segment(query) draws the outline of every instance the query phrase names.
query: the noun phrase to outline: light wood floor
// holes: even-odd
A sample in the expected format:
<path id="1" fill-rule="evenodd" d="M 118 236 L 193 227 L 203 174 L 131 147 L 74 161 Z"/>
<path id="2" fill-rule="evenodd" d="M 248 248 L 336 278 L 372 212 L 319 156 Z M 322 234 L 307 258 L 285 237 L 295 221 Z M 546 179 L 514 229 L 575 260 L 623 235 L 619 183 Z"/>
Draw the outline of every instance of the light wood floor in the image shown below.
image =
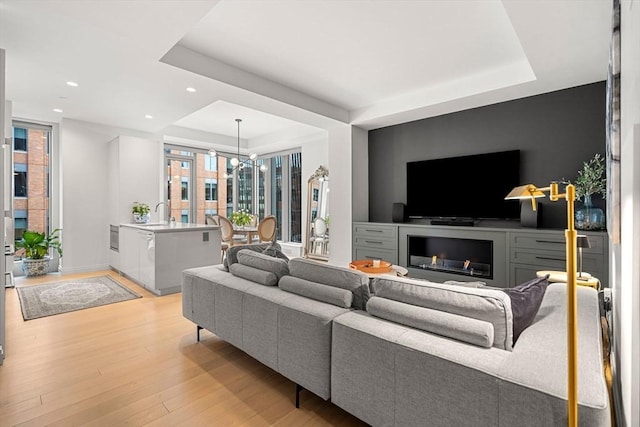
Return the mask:
<path id="1" fill-rule="evenodd" d="M 6 289 L 6 359 L 0 370 L 0 426 L 67 426 L 84 425 L 107 426 L 217 426 L 236 425 L 259 426 L 273 425 L 280 426 L 348 426 L 364 424 L 336 406 L 306 391 L 301 393 L 301 408 L 296 410 L 294 405 L 295 387 L 293 383 L 207 331 L 202 331 L 202 342 L 196 342 L 195 325 L 181 316 L 181 294 L 157 297 L 112 271 L 66 276 L 50 274 L 42 278 L 16 279 L 17 286 L 32 285 L 72 278 L 109 274 L 144 298 L 27 321 L 22 320 L 19 301 L 15 289 Z"/>

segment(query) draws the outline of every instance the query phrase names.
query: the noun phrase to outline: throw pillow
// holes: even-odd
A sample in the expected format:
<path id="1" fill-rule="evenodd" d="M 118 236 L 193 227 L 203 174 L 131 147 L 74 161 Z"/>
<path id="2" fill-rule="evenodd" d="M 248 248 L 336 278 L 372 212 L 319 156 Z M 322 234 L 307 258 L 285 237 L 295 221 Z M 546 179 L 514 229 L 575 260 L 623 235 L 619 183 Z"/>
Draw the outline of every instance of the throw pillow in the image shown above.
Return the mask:
<path id="1" fill-rule="evenodd" d="M 237 253 L 241 250 L 248 249 L 257 252 L 262 252 L 272 244 L 270 243 L 257 243 L 255 244 L 240 245 L 229 247 L 226 252 L 226 255 L 223 262 L 224 267 L 228 269 L 230 265 L 238 262 Z"/>
<path id="2" fill-rule="evenodd" d="M 275 243 L 271 243 L 261 252 L 266 255 L 267 255 L 288 261 L 289 261 L 289 259 L 286 254 L 284 254 L 281 250 L 281 246 L 277 243 L 273 242 Z"/>
<path id="3" fill-rule="evenodd" d="M 513 346 L 515 344 L 520 335 L 533 321 L 539 309 L 548 285 L 549 274 L 545 276 L 528 281 L 511 288 L 501 289 L 510 297 L 513 316 Z"/>

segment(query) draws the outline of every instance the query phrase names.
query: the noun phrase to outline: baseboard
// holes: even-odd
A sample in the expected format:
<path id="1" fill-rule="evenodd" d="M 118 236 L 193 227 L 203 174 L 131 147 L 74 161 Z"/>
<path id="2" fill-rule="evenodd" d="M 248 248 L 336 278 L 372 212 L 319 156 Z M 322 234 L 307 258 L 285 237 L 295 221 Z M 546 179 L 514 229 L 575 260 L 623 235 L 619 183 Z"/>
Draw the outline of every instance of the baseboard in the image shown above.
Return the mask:
<path id="1" fill-rule="evenodd" d="M 103 264 L 99 265 L 80 267 L 67 267 L 61 266 L 58 271 L 63 274 L 69 274 L 86 273 L 102 271 L 107 270 L 112 270 L 112 267 L 108 264 Z"/>

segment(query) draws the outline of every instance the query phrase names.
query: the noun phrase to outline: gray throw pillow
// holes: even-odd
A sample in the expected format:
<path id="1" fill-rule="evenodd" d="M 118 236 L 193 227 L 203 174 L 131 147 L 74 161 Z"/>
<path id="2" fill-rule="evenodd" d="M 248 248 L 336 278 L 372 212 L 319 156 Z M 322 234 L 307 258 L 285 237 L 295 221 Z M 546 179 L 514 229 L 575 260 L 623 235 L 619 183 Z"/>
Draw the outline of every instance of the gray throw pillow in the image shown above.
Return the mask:
<path id="1" fill-rule="evenodd" d="M 227 249 L 225 258 L 223 263 L 224 267 L 229 268 L 229 266 L 237 262 L 238 262 L 237 253 L 241 250 L 246 249 L 261 253 L 272 244 L 270 243 L 258 243 L 256 244 L 240 245 L 236 246 L 232 246 Z"/>
<path id="2" fill-rule="evenodd" d="M 541 278 L 536 278 L 518 285 L 513 288 L 501 289 L 511 298 L 511 307 L 513 315 L 513 346 L 515 344 L 520 335 L 527 327 L 531 325 L 539 309 L 548 285 L 549 274 Z"/>
<path id="3" fill-rule="evenodd" d="M 269 256 L 259 252 L 244 249 L 239 251 L 237 255 L 238 263 L 247 266 L 260 270 L 270 272 L 276 275 L 278 281 L 284 276 L 289 274 L 289 270 L 287 261 Z"/>

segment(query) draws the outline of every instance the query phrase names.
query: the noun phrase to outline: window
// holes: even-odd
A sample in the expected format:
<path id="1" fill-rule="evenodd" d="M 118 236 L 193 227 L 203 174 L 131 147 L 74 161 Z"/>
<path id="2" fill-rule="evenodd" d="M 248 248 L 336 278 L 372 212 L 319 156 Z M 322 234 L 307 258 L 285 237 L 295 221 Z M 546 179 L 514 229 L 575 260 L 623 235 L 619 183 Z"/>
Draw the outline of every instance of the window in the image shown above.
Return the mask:
<path id="1" fill-rule="evenodd" d="M 50 160 L 51 152 L 50 148 L 52 127 L 40 124 L 18 121 L 12 121 L 13 149 L 13 206 L 14 224 L 13 237 L 19 241 L 26 229 L 47 234 L 50 233 L 50 203 L 51 185 L 50 176 L 52 169 Z"/>
<path id="2" fill-rule="evenodd" d="M 302 226 L 301 222 L 302 202 L 302 171 L 301 169 L 302 165 L 301 152 L 289 154 L 289 173 L 290 195 L 290 210 L 291 214 L 289 220 L 291 225 L 290 227 L 289 238 L 291 242 L 302 242 Z"/>
<path id="3" fill-rule="evenodd" d="M 18 240 L 22 237 L 23 232 L 28 229 L 28 214 L 27 210 L 18 209 L 14 211 L 14 219 L 15 239 Z"/>
<path id="4" fill-rule="evenodd" d="M 217 171 L 217 156 L 208 154 L 205 154 L 204 157 L 205 170 L 208 171 Z"/>
<path id="5" fill-rule="evenodd" d="M 246 162 L 243 168 L 234 169 L 230 161 L 236 155 L 220 153 L 213 155 L 202 149 L 181 147 L 166 144 L 165 149 L 167 163 L 168 199 L 171 205 L 172 215 L 186 222 L 185 213 L 181 215 L 180 210 L 190 206 L 189 222 L 204 224 L 208 215 L 220 215 L 229 217 L 234 210 L 243 209 L 262 218 L 271 215 L 277 216 L 277 238 L 284 241 L 301 242 L 302 238 L 301 227 L 302 191 L 301 153 L 292 151 L 278 153 L 270 156 L 262 156 L 255 162 Z M 269 166 L 266 172 L 260 172 L 258 167 L 263 164 Z M 182 166 L 186 163 L 191 163 L 187 168 Z"/>
<path id="6" fill-rule="evenodd" d="M 213 201 L 217 200 L 218 196 L 217 191 L 217 179 L 210 178 L 206 178 L 205 181 L 205 200 L 208 201 Z"/>
<path id="7" fill-rule="evenodd" d="M 23 128 L 15 127 L 13 129 L 14 147 L 14 151 L 25 152 L 27 151 L 27 129 Z"/>
<path id="8" fill-rule="evenodd" d="M 14 168 L 14 197 L 26 198 L 28 194 L 27 169 L 27 164 L 15 163 Z"/>
<path id="9" fill-rule="evenodd" d="M 181 200 L 186 201 L 190 200 L 189 199 L 189 188 L 188 181 L 186 178 L 182 178 L 181 185 Z"/>

